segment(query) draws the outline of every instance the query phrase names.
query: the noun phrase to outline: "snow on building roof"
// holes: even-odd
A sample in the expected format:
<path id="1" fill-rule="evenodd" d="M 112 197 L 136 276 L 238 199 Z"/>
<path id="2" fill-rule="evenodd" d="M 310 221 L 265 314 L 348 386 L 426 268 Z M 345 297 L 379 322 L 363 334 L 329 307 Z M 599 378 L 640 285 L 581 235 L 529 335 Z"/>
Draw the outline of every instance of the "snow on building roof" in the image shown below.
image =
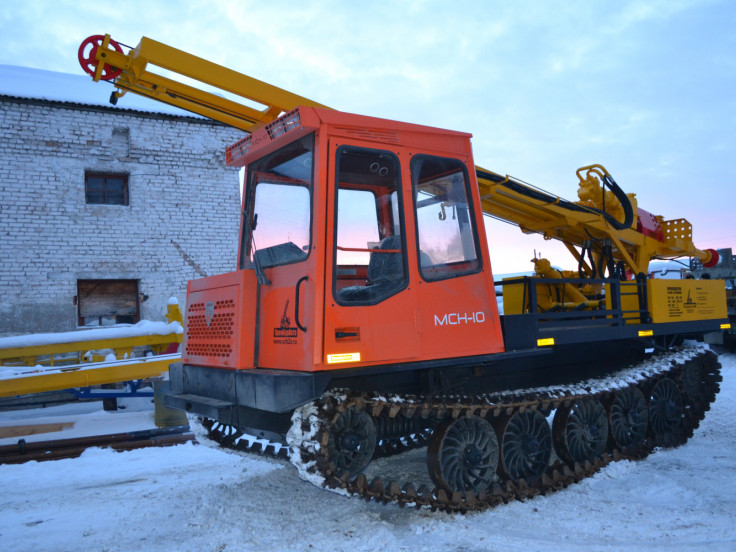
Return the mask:
<path id="1" fill-rule="evenodd" d="M 154 113 L 201 118 L 200 116 L 178 108 L 130 93 L 121 98 L 116 106 L 110 105 L 109 100 L 113 87 L 94 82 L 91 77 L 83 74 L 70 74 L 32 68 L 0 64 L 0 96 L 6 96 L 96 106 L 103 106 L 110 109 L 131 110 Z"/>

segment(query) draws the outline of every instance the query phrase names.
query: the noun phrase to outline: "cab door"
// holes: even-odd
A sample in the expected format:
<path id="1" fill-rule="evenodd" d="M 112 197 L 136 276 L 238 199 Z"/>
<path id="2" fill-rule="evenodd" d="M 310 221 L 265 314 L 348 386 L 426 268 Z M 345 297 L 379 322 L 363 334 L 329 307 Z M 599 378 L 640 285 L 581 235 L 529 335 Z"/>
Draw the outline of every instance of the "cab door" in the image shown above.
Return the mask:
<path id="1" fill-rule="evenodd" d="M 241 268 L 255 268 L 258 281 L 255 297 L 248 298 L 246 308 L 255 309 L 256 336 L 244 336 L 255 340 L 255 367 L 305 371 L 313 369 L 314 334 L 317 330 L 314 326 L 315 301 L 314 296 L 317 261 L 313 241 L 313 223 L 314 188 L 313 183 L 314 135 L 308 135 L 295 141 L 249 165 L 242 249 Z"/>
<path id="2" fill-rule="evenodd" d="M 419 353 L 419 340 L 415 318 L 416 300 L 410 280 L 406 228 L 404 217 L 400 149 L 390 150 L 359 142 L 331 140 L 329 146 L 327 250 L 325 273 L 324 359 L 326 369 L 343 368 L 355 363 L 372 364 L 415 359 Z"/>

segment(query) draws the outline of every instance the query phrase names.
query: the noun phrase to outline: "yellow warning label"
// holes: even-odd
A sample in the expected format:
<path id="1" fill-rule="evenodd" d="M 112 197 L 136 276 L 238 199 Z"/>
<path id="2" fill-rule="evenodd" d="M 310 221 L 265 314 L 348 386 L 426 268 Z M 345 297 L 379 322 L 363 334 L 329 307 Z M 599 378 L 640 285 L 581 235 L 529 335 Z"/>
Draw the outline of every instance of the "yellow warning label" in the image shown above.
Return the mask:
<path id="1" fill-rule="evenodd" d="M 359 352 L 351 353 L 333 354 L 327 355 L 327 360 L 328 364 L 344 363 L 351 362 L 358 362 L 361 360 L 361 356 Z"/>
<path id="2" fill-rule="evenodd" d="M 720 319 L 727 318 L 727 308 L 724 282 L 717 280 L 675 280 L 653 279 L 647 281 L 649 310 L 654 323 L 691 321 Z"/>

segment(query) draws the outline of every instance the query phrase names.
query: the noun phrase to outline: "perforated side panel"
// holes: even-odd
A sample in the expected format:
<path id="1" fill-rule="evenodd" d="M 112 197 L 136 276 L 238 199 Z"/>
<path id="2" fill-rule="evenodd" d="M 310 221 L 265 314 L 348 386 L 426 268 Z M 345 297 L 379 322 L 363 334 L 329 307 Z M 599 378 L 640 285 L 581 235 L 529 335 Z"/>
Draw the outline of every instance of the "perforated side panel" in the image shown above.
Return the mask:
<path id="1" fill-rule="evenodd" d="M 666 220 L 662 222 L 662 226 L 665 236 L 665 241 L 672 241 L 677 239 L 692 240 L 692 225 L 685 219 L 675 219 L 673 220 Z"/>
<path id="2" fill-rule="evenodd" d="M 187 312 L 186 337 L 186 355 L 192 357 L 214 358 L 228 361 L 232 359 L 235 330 L 236 302 L 232 299 L 226 299 L 208 302 L 202 301 L 191 304 Z M 212 303 L 211 313 L 207 313 L 207 303 Z"/>

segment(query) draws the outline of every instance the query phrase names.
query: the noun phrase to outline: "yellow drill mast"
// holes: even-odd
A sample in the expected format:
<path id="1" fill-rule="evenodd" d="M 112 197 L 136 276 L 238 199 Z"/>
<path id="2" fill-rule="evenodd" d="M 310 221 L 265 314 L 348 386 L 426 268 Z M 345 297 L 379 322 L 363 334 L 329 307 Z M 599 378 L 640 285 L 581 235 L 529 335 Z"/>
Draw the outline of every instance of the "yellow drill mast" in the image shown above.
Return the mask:
<path id="1" fill-rule="evenodd" d="M 563 242 L 589 276 L 600 275 L 600 267 L 592 266 L 601 263 L 605 250 L 613 262 L 623 262 L 625 269 L 634 274 L 646 273 L 650 260 L 690 256 L 698 258 L 704 265 L 712 266 L 719 260 L 716 251 L 697 249 L 692 240 L 692 225 L 685 219 L 665 220 L 638 209 L 634 194 L 624 194 L 601 164 L 579 168 L 577 174 L 580 184 L 578 192 L 580 200 L 576 202 L 568 201 L 516 180 L 476 167 L 483 211 L 495 218 L 517 224 L 524 233 L 539 233 L 547 239 L 557 239 Z M 604 185 L 613 184 L 616 192 L 605 191 Z M 586 249 L 589 253 L 588 260 L 584 258 Z"/>

